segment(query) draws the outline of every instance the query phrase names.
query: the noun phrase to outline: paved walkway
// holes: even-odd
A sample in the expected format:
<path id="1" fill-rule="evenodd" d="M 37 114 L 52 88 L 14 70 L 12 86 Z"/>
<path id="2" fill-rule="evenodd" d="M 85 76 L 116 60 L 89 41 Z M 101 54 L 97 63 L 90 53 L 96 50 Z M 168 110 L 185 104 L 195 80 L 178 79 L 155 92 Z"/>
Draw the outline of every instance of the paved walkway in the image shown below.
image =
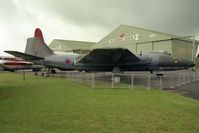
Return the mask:
<path id="1" fill-rule="evenodd" d="M 163 90 L 167 90 L 173 92 L 179 93 L 183 95 L 184 96 L 190 97 L 195 99 L 199 100 L 199 82 L 195 82 L 191 83 L 177 87 L 170 89 L 172 88 L 167 88 Z"/>

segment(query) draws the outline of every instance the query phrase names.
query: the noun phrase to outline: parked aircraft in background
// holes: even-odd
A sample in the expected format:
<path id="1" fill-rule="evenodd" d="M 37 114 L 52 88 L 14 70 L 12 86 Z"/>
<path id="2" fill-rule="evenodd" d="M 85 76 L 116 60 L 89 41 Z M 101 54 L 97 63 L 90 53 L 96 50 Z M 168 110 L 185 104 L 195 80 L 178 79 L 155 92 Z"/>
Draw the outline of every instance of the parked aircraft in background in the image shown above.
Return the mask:
<path id="1" fill-rule="evenodd" d="M 24 53 L 16 51 L 4 51 L 17 57 L 19 57 L 27 61 L 46 66 L 50 68 L 57 68 L 63 70 L 69 70 L 92 71 L 111 71 L 115 73 L 119 73 L 123 71 L 152 71 L 150 72 L 159 71 L 164 71 L 179 70 L 188 69 L 196 65 L 191 61 L 181 58 L 175 58 L 171 56 L 168 52 L 158 52 L 160 51 L 145 53 L 135 54 L 125 48 L 101 48 L 93 49 L 90 53 L 86 55 L 82 55 L 73 53 L 56 53 L 49 48 L 45 43 L 41 30 L 37 28 L 35 31 L 35 34 L 33 38 L 28 38 L 26 48 Z"/>
<path id="2" fill-rule="evenodd" d="M 31 69 L 34 71 L 37 71 L 41 69 L 41 65 L 40 67 L 33 64 L 33 63 L 25 61 L 21 59 L 13 57 L 7 57 L 1 56 L 0 59 L 0 66 L 1 70 L 8 71 L 14 71 L 18 70 Z"/>

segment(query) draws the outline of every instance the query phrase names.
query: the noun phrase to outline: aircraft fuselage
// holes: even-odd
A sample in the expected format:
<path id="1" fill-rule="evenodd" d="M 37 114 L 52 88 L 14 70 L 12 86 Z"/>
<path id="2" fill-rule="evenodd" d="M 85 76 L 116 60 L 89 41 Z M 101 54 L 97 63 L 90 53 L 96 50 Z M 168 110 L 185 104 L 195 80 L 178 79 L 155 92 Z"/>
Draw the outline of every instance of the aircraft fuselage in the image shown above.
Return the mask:
<path id="1" fill-rule="evenodd" d="M 120 65 L 109 63 L 104 64 L 98 63 L 79 63 L 78 60 L 80 60 L 82 56 L 82 55 L 71 53 L 56 53 L 58 54 L 53 54 L 49 56 L 45 57 L 43 61 L 40 61 L 39 64 L 42 64 L 46 66 L 54 68 L 58 68 L 62 70 L 71 70 L 90 71 L 111 71 L 116 67 L 117 67 L 122 71 L 168 71 L 177 70 L 188 69 L 194 66 L 194 62 L 181 58 L 175 58 L 171 56 L 168 54 L 156 53 L 136 54 L 136 56 L 141 60 L 136 62 L 131 62 L 120 64 L 122 63 L 117 63 Z M 34 62 L 37 63 L 38 63 L 38 62 Z"/>

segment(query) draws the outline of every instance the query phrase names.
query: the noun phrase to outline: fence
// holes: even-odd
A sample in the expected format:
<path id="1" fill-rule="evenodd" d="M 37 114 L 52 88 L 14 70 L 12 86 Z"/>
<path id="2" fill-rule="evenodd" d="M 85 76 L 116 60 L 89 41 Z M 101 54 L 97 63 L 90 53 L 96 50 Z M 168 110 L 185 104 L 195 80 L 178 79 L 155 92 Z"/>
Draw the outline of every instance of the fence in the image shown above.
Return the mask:
<path id="1" fill-rule="evenodd" d="M 72 71 L 61 72 L 56 75 L 62 77 L 60 78 L 65 78 L 81 84 L 89 86 L 93 88 L 127 88 L 134 89 L 136 85 L 137 86 L 144 86 L 149 89 L 152 88 L 161 89 L 161 90 L 165 88 L 172 88 L 193 82 L 199 81 L 199 73 L 197 70 L 196 72 L 186 70 L 188 71 L 181 71 L 167 72 L 161 73 L 164 75 L 162 76 L 156 76 L 156 74 L 152 74 L 147 72 L 131 72 L 119 74 L 114 74 L 109 72 L 89 73 L 84 72 Z"/>

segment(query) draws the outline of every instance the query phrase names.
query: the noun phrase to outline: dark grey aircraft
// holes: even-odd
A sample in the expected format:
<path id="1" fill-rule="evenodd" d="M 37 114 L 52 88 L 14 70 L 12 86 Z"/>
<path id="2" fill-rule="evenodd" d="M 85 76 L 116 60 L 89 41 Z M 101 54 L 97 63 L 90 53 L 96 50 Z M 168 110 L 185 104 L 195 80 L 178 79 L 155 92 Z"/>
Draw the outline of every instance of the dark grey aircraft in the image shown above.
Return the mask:
<path id="1" fill-rule="evenodd" d="M 124 71 L 152 71 L 150 72 L 159 71 L 164 71 L 179 70 L 188 69 L 196 65 L 191 61 L 181 58 L 175 58 L 171 56 L 168 52 L 152 52 L 146 53 L 134 54 L 125 48 L 101 48 L 93 49 L 90 53 L 86 55 L 82 55 L 73 53 L 57 53 L 53 51 L 45 44 L 41 30 L 37 28 L 35 31 L 35 36 L 32 38 L 28 38 L 26 48 L 24 53 L 19 52 L 15 51 L 4 51 L 10 54 L 28 61 L 38 64 L 46 66 L 50 68 L 57 68 L 63 70 L 68 70 L 91 71 L 111 71 L 117 73 Z"/>

